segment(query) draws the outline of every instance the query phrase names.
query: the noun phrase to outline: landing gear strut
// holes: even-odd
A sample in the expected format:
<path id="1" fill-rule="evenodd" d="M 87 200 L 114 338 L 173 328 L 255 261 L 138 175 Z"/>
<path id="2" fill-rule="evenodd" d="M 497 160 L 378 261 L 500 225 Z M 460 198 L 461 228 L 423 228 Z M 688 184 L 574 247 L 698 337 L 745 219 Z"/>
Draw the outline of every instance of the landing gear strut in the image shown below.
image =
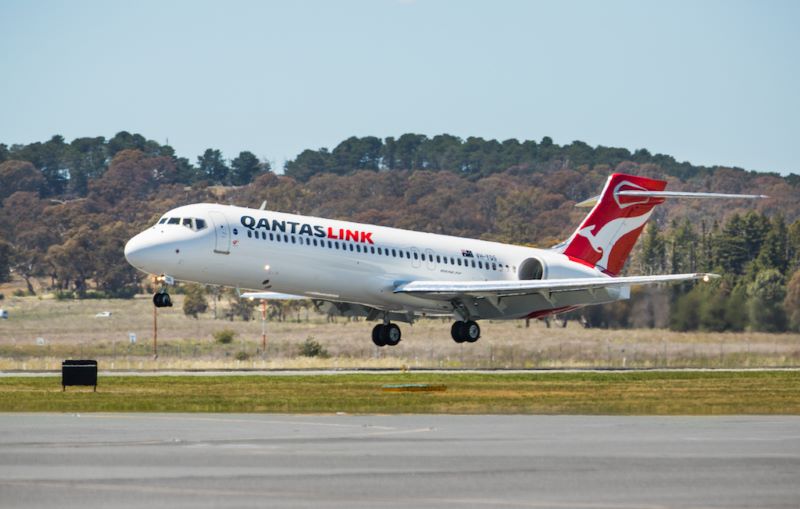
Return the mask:
<path id="1" fill-rule="evenodd" d="M 474 321 L 458 321 L 454 322 L 451 328 L 451 336 L 456 343 L 461 343 L 465 342 L 474 343 L 480 338 L 480 326 Z"/>
<path id="2" fill-rule="evenodd" d="M 379 324 L 374 327 L 372 333 L 372 340 L 375 345 L 380 347 L 387 346 L 395 346 L 401 341 L 401 332 L 399 327 L 393 323 L 388 323 L 386 324 Z"/>

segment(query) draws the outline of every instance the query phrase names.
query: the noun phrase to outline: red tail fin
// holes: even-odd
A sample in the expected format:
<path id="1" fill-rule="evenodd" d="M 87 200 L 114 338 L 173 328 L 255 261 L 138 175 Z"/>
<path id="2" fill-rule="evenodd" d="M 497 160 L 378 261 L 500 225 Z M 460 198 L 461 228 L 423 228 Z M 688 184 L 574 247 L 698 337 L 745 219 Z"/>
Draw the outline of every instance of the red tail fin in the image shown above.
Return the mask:
<path id="1" fill-rule="evenodd" d="M 578 228 L 565 243 L 563 253 L 569 256 L 589 263 L 612 275 L 619 273 L 651 213 L 654 206 L 663 202 L 664 198 L 618 195 L 619 191 L 663 191 L 666 186 L 665 181 L 622 174 L 612 174 L 607 181 L 597 202 Z"/>

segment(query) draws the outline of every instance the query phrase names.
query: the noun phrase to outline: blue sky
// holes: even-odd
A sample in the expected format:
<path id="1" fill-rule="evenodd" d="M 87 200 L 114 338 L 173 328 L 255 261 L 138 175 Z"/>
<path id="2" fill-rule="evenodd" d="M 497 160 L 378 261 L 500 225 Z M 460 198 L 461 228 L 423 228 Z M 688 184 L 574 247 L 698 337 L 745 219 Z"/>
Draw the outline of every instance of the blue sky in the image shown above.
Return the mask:
<path id="1" fill-rule="evenodd" d="M 646 149 L 703 165 L 722 164 L 756 170 L 800 173 L 800 2 L 710 1 L 552 2 L 399 0 L 286 2 L 204 1 L 1 1 L 0 11 L 0 143 L 43 141 L 58 133 L 69 140 L 82 136 L 107 136 L 125 129 L 174 146 L 178 154 L 194 160 L 206 147 L 220 148 L 228 159 L 247 149 L 279 166 L 305 148 L 332 147 L 350 135 L 397 136 L 405 132 L 538 140 L 547 135 L 562 145 L 578 139 L 591 144 Z"/>

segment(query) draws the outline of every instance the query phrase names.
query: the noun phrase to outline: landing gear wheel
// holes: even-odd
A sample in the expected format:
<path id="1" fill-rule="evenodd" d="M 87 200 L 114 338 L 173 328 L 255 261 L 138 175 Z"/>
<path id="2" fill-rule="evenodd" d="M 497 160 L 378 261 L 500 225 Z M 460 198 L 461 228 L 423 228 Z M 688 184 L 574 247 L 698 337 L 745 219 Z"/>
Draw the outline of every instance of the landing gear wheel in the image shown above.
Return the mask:
<path id="1" fill-rule="evenodd" d="M 164 292 L 158 292 L 153 295 L 153 301 L 154 305 L 158 308 L 163 307 L 172 307 L 171 299 L 168 293 Z"/>
<path id="2" fill-rule="evenodd" d="M 480 326 L 474 321 L 455 321 L 451 328 L 451 336 L 456 343 L 461 343 L 466 342 L 473 343 L 479 339 L 480 335 Z"/>
<path id="3" fill-rule="evenodd" d="M 480 337 L 480 328 L 478 324 L 474 321 L 467 321 L 464 325 L 463 329 L 464 333 L 464 337 L 467 342 L 472 343 L 476 342 Z"/>
<path id="4" fill-rule="evenodd" d="M 379 347 L 383 347 L 387 344 L 384 339 L 384 332 L 385 326 L 382 324 L 378 324 L 373 328 L 372 333 L 372 340 L 375 345 Z"/>
<path id="5" fill-rule="evenodd" d="M 384 328 L 386 343 L 389 346 L 396 346 L 400 342 L 401 338 L 401 330 L 395 323 L 391 323 L 384 326 Z"/>
<path id="6" fill-rule="evenodd" d="M 388 324 L 380 324 L 375 326 L 372 331 L 372 340 L 375 345 L 380 347 L 387 346 L 395 346 L 401 341 L 401 332 L 399 327 L 396 324 L 390 323 Z"/>
<path id="7" fill-rule="evenodd" d="M 465 342 L 463 330 L 464 328 L 465 322 L 459 321 L 455 321 L 451 327 L 451 336 L 453 340 L 457 343 L 461 343 Z"/>

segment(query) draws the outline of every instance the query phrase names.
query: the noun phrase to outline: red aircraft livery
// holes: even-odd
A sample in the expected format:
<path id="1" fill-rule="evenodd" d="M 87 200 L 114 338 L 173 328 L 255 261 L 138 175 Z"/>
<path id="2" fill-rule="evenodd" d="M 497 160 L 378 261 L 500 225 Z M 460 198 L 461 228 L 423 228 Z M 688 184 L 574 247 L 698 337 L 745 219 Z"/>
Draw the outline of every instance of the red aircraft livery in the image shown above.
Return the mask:
<path id="1" fill-rule="evenodd" d="M 242 225 L 252 231 L 261 230 L 284 233 L 305 235 L 336 240 L 348 241 L 371 244 L 375 244 L 372 238 L 372 232 L 329 227 L 325 228 L 319 225 L 312 225 L 305 223 L 290 221 L 262 218 L 258 220 L 251 216 L 245 215 L 239 219 Z"/>

